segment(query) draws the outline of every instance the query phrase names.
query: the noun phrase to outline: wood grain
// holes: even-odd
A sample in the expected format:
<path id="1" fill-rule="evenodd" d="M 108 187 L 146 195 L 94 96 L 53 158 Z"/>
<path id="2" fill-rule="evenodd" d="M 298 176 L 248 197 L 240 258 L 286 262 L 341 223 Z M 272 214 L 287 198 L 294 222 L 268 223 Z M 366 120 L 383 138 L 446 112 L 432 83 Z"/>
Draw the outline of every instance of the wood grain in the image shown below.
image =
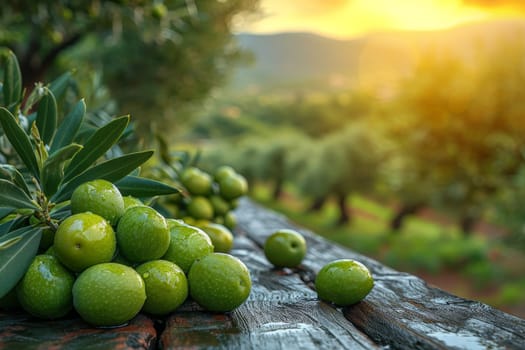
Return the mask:
<path id="1" fill-rule="evenodd" d="M 341 310 L 345 317 L 358 329 L 378 344 L 398 349 L 525 349 L 525 320 L 516 317 L 479 302 L 463 299 L 427 285 L 424 281 L 412 275 L 396 271 L 381 264 L 374 260 L 332 243 L 315 234 L 292 223 L 284 216 L 264 209 L 250 201 L 244 200 L 238 215 L 239 233 L 245 235 L 261 247 L 268 236 L 276 229 L 285 228 L 296 229 L 305 236 L 308 246 L 308 253 L 301 268 L 298 273 L 302 275 L 302 281 L 312 289 L 316 274 L 324 264 L 336 259 L 349 258 L 360 261 L 370 269 L 375 281 L 375 286 L 369 295 L 361 302 Z"/>
<path id="2" fill-rule="evenodd" d="M 240 258 L 250 269 L 253 284 L 251 293 L 247 301 L 233 312 L 224 314 L 216 314 L 200 311 L 177 312 L 169 318 L 161 338 L 162 348 L 169 349 L 199 348 L 240 349 L 378 349 L 377 345 L 345 319 L 341 312 L 326 304 L 318 302 L 316 293 L 304 283 L 297 272 L 287 269 L 274 269 L 266 260 L 261 249 L 246 237 L 239 234 L 235 239 L 235 246 L 232 254 Z"/>
<path id="3" fill-rule="evenodd" d="M 73 314 L 68 318 L 51 321 L 46 321 L 33 318 L 26 313 L 18 312 L 0 313 L 0 349 L 4 350 L 17 349 L 85 349 L 101 350 L 106 349 L 142 349 L 147 350 L 156 348 L 156 333 L 152 319 L 140 314 L 124 326 L 116 328 L 96 328 L 89 325 Z"/>
<path id="4" fill-rule="evenodd" d="M 165 318 L 153 318 L 140 314 L 126 326 L 117 328 L 95 328 L 88 325 L 73 313 L 67 318 L 54 321 L 41 321 L 21 312 L 0 312 L 0 349 L 243 349 L 481 349 L 525 349 L 525 321 L 478 302 L 460 298 L 428 285 L 422 280 L 409 274 L 396 271 L 372 259 L 330 242 L 315 234 L 294 224 L 282 215 L 265 209 L 244 198 L 237 209 L 238 225 L 235 231 L 235 244 L 232 253 L 243 261 L 249 268 L 253 284 L 249 299 L 234 311 L 227 313 L 211 313 L 204 310 L 192 300 L 188 300 L 175 312 Z M 375 286 L 364 300 L 350 307 L 340 308 L 317 299 L 314 283 L 316 274 L 324 264 L 339 258 L 350 258 L 360 261 L 370 269 L 375 280 Z M 302 265 L 294 269 L 276 269 L 266 260 L 262 249 L 265 239 L 274 231 L 282 228 L 293 228 L 304 235 L 308 245 L 308 253 Z"/>

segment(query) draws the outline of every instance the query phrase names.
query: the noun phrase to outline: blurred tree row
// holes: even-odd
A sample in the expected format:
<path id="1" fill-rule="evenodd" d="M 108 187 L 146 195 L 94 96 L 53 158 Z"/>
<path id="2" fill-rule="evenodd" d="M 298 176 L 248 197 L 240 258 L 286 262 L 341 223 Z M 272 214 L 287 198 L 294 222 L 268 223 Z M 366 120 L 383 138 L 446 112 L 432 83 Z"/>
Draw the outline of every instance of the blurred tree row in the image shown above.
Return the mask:
<path id="1" fill-rule="evenodd" d="M 154 122 L 162 126 L 158 128 L 167 132 L 175 123 L 174 119 L 177 114 L 181 115 L 184 108 L 206 96 L 213 88 L 223 83 L 233 65 L 244 57 L 233 41 L 231 27 L 235 16 L 255 11 L 258 0 L 207 1 L 181 0 L 148 1 L 144 0 L 5 0 L 0 7 L 0 45 L 10 48 L 19 58 L 25 87 L 32 87 L 36 81 L 46 81 L 58 70 L 68 69 L 91 70 L 97 73 L 103 85 L 109 88 L 110 95 L 118 103 L 120 111 L 131 113 L 140 126 L 137 130 L 145 136 Z"/>
<path id="2" fill-rule="evenodd" d="M 329 97 L 322 101 L 305 97 L 294 99 L 257 98 L 232 103 L 238 111 L 235 119 L 222 114 L 196 121 L 202 137 L 207 124 L 222 118 L 234 123 L 254 126 L 241 144 L 240 135 L 223 133 L 222 137 L 239 143 L 229 151 L 230 161 L 245 169 L 253 179 L 274 183 L 274 196 L 279 195 L 283 182 L 293 183 L 304 196 L 311 199 L 311 209 L 319 209 L 328 198 L 334 198 L 341 209 L 340 223 L 349 222 L 351 218 L 345 202 L 350 194 L 357 193 L 380 195 L 397 203 L 398 210 L 391 219 L 391 227 L 394 231 L 402 228 L 404 219 L 424 207 L 431 207 L 453 216 L 465 233 L 470 233 L 479 219 L 490 213 L 506 223 L 515 223 L 514 230 L 522 232 L 524 216 L 521 203 L 524 199 L 525 177 L 525 42 L 504 41 L 494 48 L 480 49 L 467 59 L 443 53 L 430 53 L 423 57 L 413 71 L 402 83 L 395 98 L 383 103 L 360 92 L 345 99 Z M 292 136 L 289 131 L 292 127 L 295 131 Z"/>
<path id="3" fill-rule="evenodd" d="M 525 113 L 525 43 L 508 41 L 500 43 L 500 47 L 480 52 L 470 62 L 451 57 L 430 56 L 420 62 L 412 77 L 406 81 L 400 97 L 397 111 L 405 110 L 404 125 L 394 127 L 396 143 L 401 146 L 400 153 L 408 156 L 412 166 L 403 172 L 413 175 L 413 180 L 401 182 L 400 193 L 402 199 L 404 193 L 414 193 L 414 188 L 424 183 L 425 193 L 419 193 L 411 198 L 411 202 L 425 203 L 449 212 L 457 217 L 463 231 L 470 232 L 479 217 L 498 201 L 502 193 L 512 186 L 512 180 L 524 165 L 525 147 L 525 123 L 523 117 Z"/>
<path id="4" fill-rule="evenodd" d="M 349 223 L 352 219 L 347 200 L 351 194 L 373 192 L 389 146 L 384 140 L 380 126 L 376 128 L 369 125 L 364 111 L 369 112 L 371 106 L 364 108 L 363 100 L 371 100 L 363 95 L 348 98 L 332 97 L 325 100 L 306 100 L 302 97 L 284 101 L 280 99 L 240 100 L 236 108 L 247 113 L 233 118 L 229 108 L 212 108 L 213 113 L 191 122 L 192 128 L 186 133 L 186 137 L 197 139 L 213 136 L 212 145 L 204 154 L 205 162 L 212 168 L 221 163 L 229 163 L 246 176 L 251 183 L 259 181 L 272 185 L 271 197 L 277 201 L 284 193 L 285 183 L 292 183 L 300 193 L 311 202 L 310 210 L 319 210 L 330 200 L 336 200 L 340 211 L 339 224 Z M 221 139 L 227 141 L 219 145 Z"/>

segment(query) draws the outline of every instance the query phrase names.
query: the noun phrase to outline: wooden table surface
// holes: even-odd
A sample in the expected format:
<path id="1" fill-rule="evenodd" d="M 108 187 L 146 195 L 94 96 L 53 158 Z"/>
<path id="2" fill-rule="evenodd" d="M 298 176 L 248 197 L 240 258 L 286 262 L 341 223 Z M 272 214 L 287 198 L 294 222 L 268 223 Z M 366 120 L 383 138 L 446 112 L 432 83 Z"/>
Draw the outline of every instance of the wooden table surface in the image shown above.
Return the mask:
<path id="1" fill-rule="evenodd" d="M 238 221 L 233 254 L 241 259 L 250 269 L 253 285 L 250 296 L 244 304 L 232 312 L 223 314 L 206 312 L 190 299 L 178 310 L 166 318 L 158 319 L 141 314 L 124 327 L 106 329 L 90 327 L 73 314 L 69 318 L 53 321 L 40 321 L 20 312 L 0 312 L 0 349 L 239 349 L 525 349 L 525 320 L 509 315 L 482 303 L 462 299 L 430 286 L 417 277 L 391 269 L 371 259 L 334 244 L 288 221 L 286 217 L 258 206 L 248 199 L 243 199 L 237 211 Z M 314 276 L 325 263 L 340 258 L 351 258 L 360 261 L 370 269 L 375 280 L 375 287 L 364 300 L 350 307 L 338 308 L 319 300 L 313 286 Z M 299 269 L 274 269 L 266 260 L 261 249 L 266 237 L 279 228 L 294 228 L 305 236 L 308 246 L 307 256 Z"/>

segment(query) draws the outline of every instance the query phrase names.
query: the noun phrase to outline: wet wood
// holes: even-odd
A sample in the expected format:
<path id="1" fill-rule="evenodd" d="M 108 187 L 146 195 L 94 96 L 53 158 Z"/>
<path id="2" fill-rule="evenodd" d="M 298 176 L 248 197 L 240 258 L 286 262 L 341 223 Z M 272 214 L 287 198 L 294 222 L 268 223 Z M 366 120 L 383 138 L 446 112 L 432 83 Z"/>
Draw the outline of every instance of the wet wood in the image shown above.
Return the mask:
<path id="1" fill-rule="evenodd" d="M 462 299 L 430 286 L 417 277 L 391 269 L 374 260 L 337 245 L 293 224 L 283 215 L 264 209 L 245 198 L 237 210 L 238 220 L 233 255 L 239 257 L 250 269 L 253 285 L 249 298 L 242 306 L 230 313 L 208 313 L 190 299 L 175 313 L 161 319 L 140 315 L 124 327 L 108 329 L 92 328 L 73 314 L 68 318 L 55 321 L 40 321 L 20 312 L 0 312 L 0 349 L 251 349 L 499 349 L 525 349 L 525 321 L 480 303 Z M 362 262 L 370 269 L 376 282 L 372 292 L 361 302 L 348 308 L 339 308 L 318 300 L 314 285 L 315 275 L 324 264 L 337 258 L 351 258 Z M 308 253 L 302 265 L 295 269 L 276 269 L 265 259 L 262 248 L 265 240 L 275 229 L 292 228 L 301 232 L 307 240 Z"/>
<path id="2" fill-rule="evenodd" d="M 212 347 L 222 349 L 317 349 L 321 348 L 332 349 L 378 349 L 377 345 L 345 319 L 341 311 L 318 301 L 316 293 L 303 282 L 299 271 L 275 269 L 267 262 L 260 248 L 246 236 L 237 235 L 233 253 L 246 263 L 250 270 L 253 284 L 249 299 L 240 307 L 231 313 L 223 314 L 207 313 L 195 306 L 193 310 L 178 312 L 172 315 L 168 320 L 161 339 L 162 347 L 167 349 L 196 348 Z"/>
<path id="3" fill-rule="evenodd" d="M 342 310 L 345 317 L 359 330 L 379 345 L 402 349 L 525 349 L 525 320 L 513 316 L 481 303 L 460 298 L 428 285 L 422 280 L 409 274 L 398 272 L 383 265 L 372 259 L 331 243 L 307 230 L 297 227 L 284 216 L 265 210 L 251 202 L 244 200 L 239 218 L 239 229 L 262 248 L 266 237 L 275 230 L 284 227 L 297 229 L 307 238 L 308 252 L 300 273 L 304 282 L 312 288 L 315 275 L 324 264 L 337 258 L 352 258 L 364 263 L 371 271 L 375 280 L 375 286 L 369 295 L 361 302 Z"/>
<path id="4" fill-rule="evenodd" d="M 0 349 L 4 350 L 17 349 L 91 349 L 95 350 L 112 349 L 154 349 L 156 345 L 156 331 L 152 320 L 144 315 L 139 315 L 123 327 L 113 328 L 95 328 L 82 321 L 78 316 L 73 315 L 68 318 L 51 321 L 45 321 L 33 318 L 26 313 L 18 312 L 0 312 Z"/>

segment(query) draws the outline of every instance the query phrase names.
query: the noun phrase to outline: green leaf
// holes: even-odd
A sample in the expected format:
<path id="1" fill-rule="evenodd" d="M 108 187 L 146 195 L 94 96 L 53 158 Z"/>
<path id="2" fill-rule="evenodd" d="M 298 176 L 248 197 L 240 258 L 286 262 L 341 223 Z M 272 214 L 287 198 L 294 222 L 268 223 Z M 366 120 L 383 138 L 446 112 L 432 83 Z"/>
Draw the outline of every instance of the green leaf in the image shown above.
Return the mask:
<path id="1" fill-rule="evenodd" d="M 0 164 L 0 178 L 2 178 L 11 182 L 12 182 L 20 188 L 30 196 L 30 192 L 24 179 L 22 174 L 12 165 L 8 164 Z"/>
<path id="2" fill-rule="evenodd" d="M 35 122 L 31 123 L 31 135 L 34 142 L 33 144 L 35 145 L 34 149 L 36 156 L 38 167 L 38 169 L 42 170 L 44 162 L 48 157 L 49 156 L 47 148 L 40 136 L 40 133 L 36 124 Z"/>
<path id="3" fill-rule="evenodd" d="M 21 236 L 17 236 L 0 242 L 0 251 L 5 250 L 14 245 L 21 240 L 22 237 Z"/>
<path id="4" fill-rule="evenodd" d="M 155 133 L 157 134 L 155 135 L 158 145 L 159 152 L 160 154 L 160 158 L 164 163 L 168 165 L 172 163 L 172 159 L 170 154 L 169 152 L 169 148 L 168 143 L 165 137 L 159 133 Z"/>
<path id="5" fill-rule="evenodd" d="M 21 113 L 29 118 L 27 119 L 33 119 L 33 115 L 37 116 L 35 112 L 30 114 L 34 107 L 41 99 L 45 92 L 42 83 L 37 82 L 27 97 L 25 97 L 22 106 Z"/>
<path id="6" fill-rule="evenodd" d="M 41 138 L 47 146 L 49 145 L 54 135 L 56 129 L 57 123 L 57 105 L 56 100 L 53 94 L 49 89 L 45 88 L 45 94 L 41 99 L 38 106 L 38 110 L 36 120 L 36 124 Z"/>
<path id="7" fill-rule="evenodd" d="M 197 151 L 192 159 L 190 163 L 190 166 L 197 166 L 197 165 L 200 160 L 202 154 L 201 150 L 197 150 Z"/>
<path id="8" fill-rule="evenodd" d="M 0 237 L 4 236 L 10 232 L 19 228 L 27 226 L 28 224 L 27 216 L 15 215 L 12 219 L 0 225 Z"/>
<path id="9" fill-rule="evenodd" d="M 51 210 L 50 215 L 52 219 L 61 220 L 62 220 L 70 216 L 71 216 L 71 207 L 69 203 L 68 204 L 60 206 L 61 207 L 57 206 Z"/>
<path id="10" fill-rule="evenodd" d="M 82 123 L 82 121 L 86 112 L 86 105 L 84 99 L 81 99 L 75 106 L 72 110 L 64 119 L 59 126 L 51 145 L 50 150 L 51 154 L 63 147 L 71 143 L 75 137 Z"/>
<path id="11" fill-rule="evenodd" d="M 179 189 L 158 181 L 140 177 L 132 176 L 127 176 L 122 179 L 116 182 L 115 184 L 119 189 L 123 196 L 130 195 L 139 198 L 152 197 L 160 195 L 165 195 L 179 193 L 180 191 Z"/>
<path id="12" fill-rule="evenodd" d="M 4 104 L 10 108 L 12 105 L 16 105 L 21 100 L 22 94 L 22 80 L 21 71 L 16 56 L 13 52 L 9 50 L 4 57 L 5 61 L 4 66 L 4 76 L 3 87 L 2 91 L 4 96 Z"/>
<path id="13" fill-rule="evenodd" d="M 14 210 L 14 208 L 12 208 L 0 207 L 0 219 L 4 219 L 7 215 L 11 214 Z"/>
<path id="14" fill-rule="evenodd" d="M 18 282 L 23 276 L 36 254 L 40 243 L 42 228 L 36 227 L 23 227 L 8 234 L 0 238 L 0 276 L 2 276 L 2 282 L 0 285 L 0 298 L 9 292 Z"/>
<path id="15" fill-rule="evenodd" d="M 56 195 L 52 197 L 52 201 L 60 202 L 69 199 L 73 191 L 82 183 L 96 179 L 104 179 L 113 182 L 119 180 L 130 173 L 146 161 L 153 155 L 154 151 L 141 151 L 143 152 L 132 153 L 103 162 L 87 170 L 83 173 L 70 181 L 60 188 Z"/>
<path id="16" fill-rule="evenodd" d="M 99 129 L 87 140 L 82 150 L 76 154 L 65 171 L 64 181 L 68 181 L 78 175 L 91 166 L 94 162 L 108 151 L 119 139 L 129 122 L 129 116 L 125 116 L 115 119 Z"/>
<path id="17" fill-rule="evenodd" d="M 58 150 L 45 161 L 42 172 L 42 180 L 41 180 L 44 193 L 49 197 L 56 192 L 61 181 L 62 181 L 64 164 L 67 160 L 71 159 L 74 155 L 82 149 L 83 146 L 73 143 Z"/>
<path id="18" fill-rule="evenodd" d="M 15 223 L 16 219 L 17 218 L 12 218 L 12 219 L 1 224 L 0 225 L 0 238 L 4 235 L 8 233 L 11 229 Z"/>
<path id="19" fill-rule="evenodd" d="M 0 107 L 0 122 L 5 133 L 5 134 L 13 147 L 16 151 L 30 172 L 38 179 L 39 177 L 39 170 L 38 165 L 29 137 L 19 125 L 13 115 L 8 110 L 3 107 Z"/>
<path id="20" fill-rule="evenodd" d="M 64 73 L 54 80 L 49 84 L 49 90 L 52 92 L 56 99 L 60 99 L 70 84 L 72 79 L 72 73 L 69 71 Z"/>
<path id="21" fill-rule="evenodd" d="M 13 183 L 4 179 L 0 179 L 0 207 L 15 208 L 19 209 L 22 208 L 38 209 L 38 207 L 32 199 L 21 189 Z"/>
<path id="22" fill-rule="evenodd" d="M 132 171 L 129 175 L 138 176 L 140 175 L 141 168 L 139 167 L 138 167 Z"/>

